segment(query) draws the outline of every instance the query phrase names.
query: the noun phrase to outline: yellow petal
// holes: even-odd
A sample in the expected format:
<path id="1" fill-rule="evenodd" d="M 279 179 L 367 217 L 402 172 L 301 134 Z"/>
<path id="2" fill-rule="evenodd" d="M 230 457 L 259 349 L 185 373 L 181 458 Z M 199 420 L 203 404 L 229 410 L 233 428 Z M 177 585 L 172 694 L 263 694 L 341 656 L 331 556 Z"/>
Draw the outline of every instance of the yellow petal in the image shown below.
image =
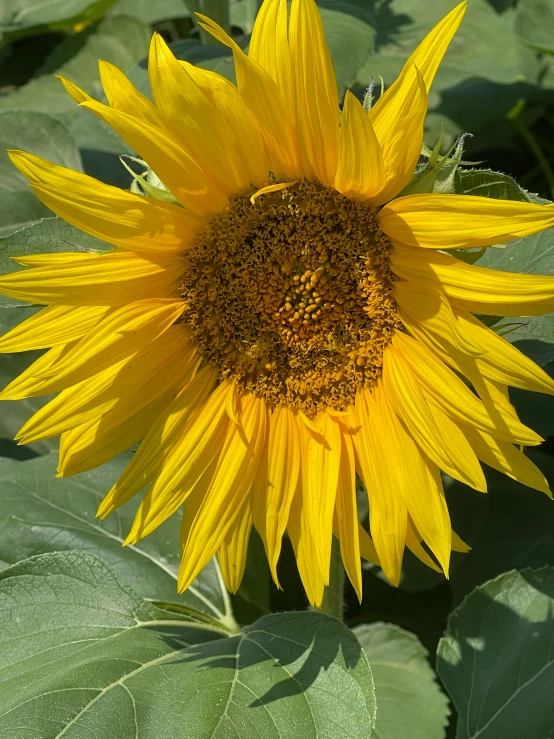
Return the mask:
<path id="1" fill-rule="evenodd" d="M 338 168 L 335 180 L 335 188 L 343 194 L 354 199 L 361 200 L 369 198 L 382 190 L 385 184 L 385 175 L 383 158 L 379 144 L 370 121 L 360 102 L 347 90 L 344 102 L 340 133 L 340 152 Z"/>
<path id="2" fill-rule="evenodd" d="M 486 482 L 478 460 L 456 424 L 443 414 L 438 424 L 420 388 L 420 383 L 393 339 L 393 343 L 386 349 L 383 359 L 383 388 L 393 407 L 425 454 L 444 471 L 453 477 L 478 490 L 486 491 Z"/>
<path id="3" fill-rule="evenodd" d="M 362 597 L 362 583 L 359 535 L 359 525 L 356 495 L 355 460 L 353 442 L 349 432 L 341 430 L 340 468 L 336 499 L 336 509 L 337 531 L 342 559 L 347 574 L 361 603 Z"/>
<path id="4" fill-rule="evenodd" d="M 141 440 L 170 402 L 175 390 L 162 396 L 138 411 L 126 417 L 122 417 L 117 406 L 91 422 L 83 424 L 63 433 L 60 438 L 58 477 L 68 477 L 98 467 L 128 449 Z"/>
<path id="5" fill-rule="evenodd" d="M 242 146 L 237 147 L 237 140 L 232 136 L 221 109 L 217 110 L 183 65 L 179 63 L 159 34 L 154 34 L 151 45 L 148 69 L 151 88 L 160 114 L 172 127 L 181 132 L 188 144 L 189 152 L 218 182 L 226 195 L 238 192 L 245 192 L 250 188 L 251 174 L 247 166 L 248 158 L 244 156 Z M 250 133 L 252 140 L 252 146 L 256 147 L 257 130 Z M 240 103 L 239 95 L 233 102 L 228 92 L 226 102 Z M 224 88 L 220 88 L 219 93 L 224 92 Z M 244 135 L 248 138 L 248 132 L 244 131 Z M 265 180 L 259 184 L 265 184 Z"/>
<path id="6" fill-rule="evenodd" d="M 0 338 L 0 352 L 17 352 L 49 348 L 61 344 L 66 344 L 80 338 L 96 326 L 112 309 L 108 306 L 87 306 L 83 307 L 65 306 L 52 306 L 43 309 L 24 321 Z"/>
<path id="7" fill-rule="evenodd" d="M 157 263 L 142 258 L 130 252 L 119 251 L 102 254 L 68 253 L 64 262 L 55 254 L 50 266 L 42 266 L 5 275 L 0 278 L 0 291 L 7 296 L 41 304 L 75 305 L 119 305 L 147 298 L 166 298 L 177 297 L 177 287 L 182 277 L 183 263 L 182 258 L 165 259 Z"/>
<path id="8" fill-rule="evenodd" d="M 265 177 L 269 168 L 278 179 L 295 179 L 301 175 L 297 140 L 289 111 L 275 82 L 265 69 L 250 57 L 245 55 L 241 48 L 228 36 L 224 30 L 213 21 L 205 16 L 198 14 L 204 22 L 199 24 L 223 44 L 232 49 L 234 59 L 238 90 L 245 105 L 257 122 L 259 133 L 255 134 L 262 137 L 267 149 L 268 161 L 265 165 Z M 237 135 L 247 148 L 254 139 L 244 132 L 244 112 L 237 116 Z M 201 70 L 187 67 L 191 75 L 197 75 Z M 253 183 L 260 179 L 252 178 Z"/>
<path id="9" fill-rule="evenodd" d="M 216 390 L 201 409 L 200 408 L 178 435 L 157 471 L 144 499 L 141 504 L 140 526 L 134 525 L 127 540 L 133 543 L 150 533 L 162 523 L 182 505 L 194 491 L 201 478 L 214 459 L 218 458 L 227 435 L 242 432 L 234 424 L 229 422 L 224 408 L 216 404 L 216 400 L 224 398 L 229 390 L 229 384 L 223 382 L 221 391 Z"/>
<path id="10" fill-rule="evenodd" d="M 541 437 L 511 417 L 504 417 L 500 420 L 490 414 L 488 409 L 454 373 L 428 348 L 423 343 L 397 331 L 394 339 L 398 349 L 419 379 L 421 388 L 428 399 L 444 410 L 447 415 L 464 423 L 471 425 L 506 441 L 528 445 L 540 444 Z"/>
<path id="11" fill-rule="evenodd" d="M 217 378 L 217 372 L 212 366 L 205 366 L 198 373 L 179 393 L 173 402 L 168 404 L 166 411 L 161 415 L 148 431 L 133 458 L 123 473 L 100 504 L 97 515 L 103 518 L 132 497 L 153 480 L 159 468 L 163 466 L 166 458 L 174 446 L 175 435 L 184 434 L 188 424 L 194 413 L 203 406 L 212 390 Z M 220 392 L 215 395 L 215 403 L 221 403 L 221 393 L 227 390 L 225 385 Z"/>
<path id="12" fill-rule="evenodd" d="M 512 445 L 495 439 L 490 435 L 465 425 L 463 430 L 478 457 L 485 463 L 522 484 L 545 493 L 552 498 L 548 482 L 537 466 L 524 454 Z"/>
<path id="13" fill-rule="evenodd" d="M 505 418 L 519 422 L 515 408 L 511 405 L 506 385 L 494 381 L 481 372 L 482 359 L 466 355 L 437 335 L 428 332 L 426 327 L 411 320 L 404 314 L 402 319 L 410 334 L 428 347 L 448 365 L 461 375 L 466 377 L 471 383 L 482 401 L 489 416 L 494 423 L 501 428 L 505 426 Z"/>
<path id="14" fill-rule="evenodd" d="M 311 606 L 320 607 L 323 597 L 325 585 L 319 562 L 319 558 L 315 544 L 312 531 L 308 523 L 304 504 L 301 477 L 299 477 L 299 483 L 291 506 L 287 528 L 295 556 L 300 577 Z"/>
<path id="15" fill-rule="evenodd" d="M 423 564 L 437 572 L 442 573 L 441 569 L 429 555 L 425 550 L 421 544 L 422 537 L 417 531 L 411 519 L 409 519 L 408 524 L 406 540 L 406 545 L 410 550 Z"/>
<path id="16" fill-rule="evenodd" d="M 399 85 L 391 87 L 382 99 L 383 105 L 379 102 L 369 111 L 369 119 L 379 143 L 383 156 L 387 185 L 372 200 L 372 204 L 382 204 L 394 197 L 410 182 L 420 155 L 423 139 L 423 125 L 427 109 L 427 96 L 424 83 L 420 73 L 416 66 L 412 65 Z"/>
<path id="17" fill-rule="evenodd" d="M 95 101 L 81 102 L 81 106 L 93 112 L 112 127 L 148 164 L 164 184 L 184 207 L 197 214 L 221 212 L 228 206 L 228 199 L 218 183 L 199 162 L 194 159 L 174 137 L 160 127 L 155 126 L 142 119 Z"/>
<path id="18" fill-rule="evenodd" d="M 463 18 L 468 3 L 464 0 L 440 21 L 423 40 L 407 61 L 399 78 L 400 80 L 413 63 L 418 67 L 424 80 L 427 90 L 429 90 L 437 70 L 447 49 Z"/>
<path id="19" fill-rule="evenodd" d="M 322 21 L 314 0 L 292 0 L 289 32 L 292 69 L 294 73 L 294 88 L 296 92 L 295 117 L 302 140 L 303 149 L 302 154 L 308 179 L 312 169 L 321 183 L 329 187 L 334 186 L 339 154 L 339 113 L 337 85 L 332 61 L 325 39 Z"/>
<path id="20" fill-rule="evenodd" d="M 122 71 L 107 61 L 99 60 L 99 67 L 100 77 L 104 92 L 111 107 L 133 116 L 142 118 L 158 128 L 161 116 L 155 105 L 144 95 L 138 91 Z M 78 99 L 79 103 L 84 101 Z"/>
<path id="21" fill-rule="evenodd" d="M 46 352 L 22 372 L 4 388 L 0 394 L 0 400 L 17 400 L 29 397 L 42 395 L 42 381 L 36 379 L 36 375 L 47 369 L 55 366 L 74 346 L 76 342 L 72 342 L 62 345 L 57 345 Z"/>
<path id="22" fill-rule="evenodd" d="M 218 552 L 218 558 L 226 588 L 232 593 L 236 593 L 240 586 L 245 569 L 249 538 L 252 525 L 252 499 L 249 495 L 244 502 L 239 512 L 227 533 Z"/>
<path id="23" fill-rule="evenodd" d="M 379 409 L 382 433 L 387 440 L 386 449 L 390 471 L 397 493 L 401 495 L 412 520 L 425 541 L 438 560 L 447 576 L 451 549 L 451 526 L 439 469 L 417 447 L 411 435 L 400 421 L 389 401 L 384 385 L 378 385 L 374 390 L 375 402 Z"/>
<path id="24" fill-rule="evenodd" d="M 194 229 L 201 225 L 201 221 L 177 206 L 116 188 L 105 184 L 87 175 L 53 164 L 34 155 L 18 151 L 10 151 L 9 156 L 16 167 L 30 180 L 33 190 L 42 201 L 59 216 L 81 230 L 116 246 L 152 255 L 177 254 L 192 244 Z"/>
<path id="25" fill-rule="evenodd" d="M 302 457 L 302 477 L 303 503 L 307 524 L 310 528 L 314 539 L 325 584 L 328 584 L 332 539 L 333 518 L 339 474 L 341 447 L 341 436 L 338 423 L 324 411 L 315 416 L 315 423 L 321 430 L 321 435 L 315 435 L 308 432 L 307 445 Z"/>
<path id="26" fill-rule="evenodd" d="M 467 544 L 452 530 L 452 551 L 462 553 L 466 553 L 471 551 L 471 547 Z"/>
<path id="27" fill-rule="evenodd" d="M 264 0 L 255 20 L 250 41 L 248 53 L 249 58 L 258 64 L 267 72 L 277 85 L 279 91 L 290 113 L 293 107 L 293 97 L 291 63 L 291 58 L 288 37 L 288 11 L 287 0 Z"/>
<path id="28" fill-rule="evenodd" d="M 398 585 L 400 578 L 402 561 L 406 537 L 407 515 L 407 508 L 397 488 L 391 465 L 390 455 L 401 454 L 401 450 L 391 449 L 391 440 L 386 434 L 387 430 L 382 428 L 380 413 L 372 393 L 366 390 L 362 390 L 357 393 L 355 408 L 355 423 L 357 431 L 353 436 L 354 443 L 363 481 L 368 491 L 370 502 L 370 526 L 371 534 L 383 571 L 392 584 Z M 393 466 L 397 463 L 394 458 Z"/>
<path id="29" fill-rule="evenodd" d="M 423 280 L 439 282 L 441 288 L 450 300 L 452 305 L 473 312 L 480 312 L 484 314 L 506 316 L 538 315 L 554 311 L 554 277 L 528 274 L 504 272 L 467 264 L 447 254 L 402 246 L 395 243 L 391 258 L 391 267 L 394 273 L 408 280 Z"/>
<path id="30" fill-rule="evenodd" d="M 112 312 L 75 345 L 56 366 L 36 375 L 44 380 L 43 394 L 54 392 L 82 381 L 142 350 L 164 333 L 174 323 L 184 310 L 185 306 L 183 299 L 171 300 L 154 299 L 139 301 L 120 307 Z"/>
<path id="31" fill-rule="evenodd" d="M 277 564 L 281 550 L 282 537 L 286 528 L 290 509 L 297 486 L 300 469 L 300 443 L 297 423 L 293 413 L 286 405 L 276 407 L 269 420 L 269 431 L 266 499 L 261 513 L 265 519 L 264 531 L 267 557 L 273 579 L 277 581 Z"/>
<path id="32" fill-rule="evenodd" d="M 523 389 L 550 394 L 554 394 L 554 381 L 537 365 L 514 346 L 485 325 L 471 314 L 465 311 L 456 311 L 456 315 L 460 324 L 486 351 L 484 355 L 476 358 L 475 363 L 479 371 L 494 381 Z"/>
<path id="33" fill-rule="evenodd" d="M 381 229 L 393 239 L 407 245 L 434 249 L 480 247 L 495 244 L 530 235 L 554 225 L 554 204 L 548 205 L 467 195 L 437 194 L 416 194 L 399 198 L 388 204 L 379 212 L 378 219 Z"/>
<path id="34" fill-rule="evenodd" d="M 471 355 L 483 355 L 485 351 L 471 331 L 464 330 L 464 326 L 458 321 L 448 300 L 438 285 L 429 281 L 399 280 L 393 284 L 394 297 L 400 309 L 400 318 L 405 311 L 412 320 L 424 326 L 426 330 L 438 335 L 453 344 L 461 351 Z"/>
<path id="35" fill-rule="evenodd" d="M 186 588 L 215 553 L 228 533 L 244 502 L 252 485 L 265 441 L 267 421 L 267 409 L 263 400 L 253 395 L 247 395 L 242 400 L 241 430 L 237 429 L 234 423 L 230 428 L 218 461 L 216 471 L 192 525 L 183 554 L 179 575 L 178 586 L 180 591 Z"/>
<path id="36" fill-rule="evenodd" d="M 191 367 L 195 351 L 190 349 L 188 335 L 179 325 L 171 328 L 145 350 L 64 391 L 37 412 L 23 427 L 17 436 L 23 444 L 44 438 L 50 438 L 74 427 L 98 418 L 118 404 L 122 416 L 138 410 L 173 387 Z M 156 382 L 152 384 L 152 377 L 156 377 Z"/>

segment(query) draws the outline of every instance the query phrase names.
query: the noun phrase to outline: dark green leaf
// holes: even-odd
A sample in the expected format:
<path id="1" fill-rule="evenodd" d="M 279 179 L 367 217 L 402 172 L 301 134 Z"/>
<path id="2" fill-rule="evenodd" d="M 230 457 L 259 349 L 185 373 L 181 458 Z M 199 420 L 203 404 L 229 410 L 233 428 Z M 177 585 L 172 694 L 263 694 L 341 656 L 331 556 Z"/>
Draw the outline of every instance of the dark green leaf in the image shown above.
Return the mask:
<path id="1" fill-rule="evenodd" d="M 554 53 L 554 39 L 552 31 L 554 27 L 554 8 L 549 0 L 520 0 L 515 21 L 515 28 L 521 39 L 524 43 L 534 48 Z"/>
<path id="2" fill-rule="evenodd" d="M 197 610 L 223 623 L 233 623 L 229 599 L 215 561 L 205 568 L 190 588 L 182 596 L 177 593 L 177 574 L 179 563 L 179 516 L 173 516 L 161 527 L 136 545 L 122 548 L 122 544 L 132 524 L 138 501 L 127 503 L 103 521 L 95 518 L 98 505 L 122 471 L 129 458 L 127 454 L 94 470 L 68 479 L 55 479 L 57 457 L 54 453 L 24 463 L 0 459 L 0 476 L 2 480 L 0 526 L 0 558 L 12 563 L 39 553 L 77 549 L 94 553 L 103 558 L 142 596 L 157 601 L 171 603 Z"/>
<path id="3" fill-rule="evenodd" d="M 318 613 L 292 613 L 267 616 L 244 630 L 242 635 L 228 638 L 147 604 L 100 559 L 84 553 L 69 552 L 32 558 L 0 573 L 0 605 L 3 628 L 0 642 L 2 739 L 27 739 L 31 736 L 94 736 L 100 738 L 144 736 L 153 739 L 184 736 L 193 739 L 257 736 L 269 739 L 316 739 L 320 737 L 369 738 L 374 725 L 375 706 L 372 677 L 366 657 L 352 633 L 342 623 Z"/>
<path id="4" fill-rule="evenodd" d="M 374 736 L 378 739 L 443 739 L 449 713 L 448 700 L 441 691 L 436 681 L 436 676 L 427 659 L 428 653 L 415 635 L 395 625 L 380 622 L 357 626 L 353 630 L 364 650 L 370 664 L 374 680 L 377 706 L 377 718 Z"/>
<path id="5" fill-rule="evenodd" d="M 487 468 L 488 494 L 484 495 L 468 488 L 460 483 L 449 480 L 445 488 L 453 528 L 473 549 L 466 554 L 453 554 L 450 583 L 457 600 L 461 599 L 477 585 L 511 568 L 541 567 L 545 565 L 554 565 L 554 504 L 545 494 L 525 487 L 509 478 Z M 527 450 L 527 454 L 544 473 L 550 484 L 554 488 L 554 460 L 550 455 L 534 450 Z"/>
<path id="6" fill-rule="evenodd" d="M 517 183 L 513 178 L 503 173 L 500 173 L 485 169 L 462 169 L 458 168 L 454 178 L 455 192 L 459 194 L 472 195 L 506 200 L 529 201 L 530 199 L 528 195 Z"/>
<path id="7" fill-rule="evenodd" d="M 553 736 L 554 718 L 554 703 L 552 699 L 552 686 L 554 682 L 554 657 L 552 650 L 554 599 L 554 568 L 545 568 L 537 571 L 528 570 L 509 572 L 477 588 L 451 616 L 446 633 L 438 647 L 438 672 L 459 713 L 456 739 L 546 739 Z"/>

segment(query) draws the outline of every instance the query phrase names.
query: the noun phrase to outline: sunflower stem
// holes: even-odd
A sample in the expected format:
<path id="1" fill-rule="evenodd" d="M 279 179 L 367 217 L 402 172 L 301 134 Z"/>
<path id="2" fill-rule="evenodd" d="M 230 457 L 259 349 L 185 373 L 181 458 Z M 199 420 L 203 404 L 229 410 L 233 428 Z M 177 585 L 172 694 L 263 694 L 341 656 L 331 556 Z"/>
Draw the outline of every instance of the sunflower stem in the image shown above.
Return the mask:
<path id="1" fill-rule="evenodd" d="M 338 540 L 333 538 L 331 555 L 329 585 L 325 589 L 322 602 L 320 609 L 323 613 L 334 617 L 341 621 L 343 620 L 344 604 L 344 594 L 345 574 Z"/>

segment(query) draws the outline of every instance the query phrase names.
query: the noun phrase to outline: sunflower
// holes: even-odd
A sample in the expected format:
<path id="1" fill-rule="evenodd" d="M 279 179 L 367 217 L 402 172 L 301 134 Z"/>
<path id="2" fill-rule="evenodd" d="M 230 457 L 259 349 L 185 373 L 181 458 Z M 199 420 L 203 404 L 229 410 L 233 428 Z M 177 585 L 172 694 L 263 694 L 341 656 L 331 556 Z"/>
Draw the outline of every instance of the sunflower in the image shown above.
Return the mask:
<path id="1" fill-rule="evenodd" d="M 438 66 L 464 14 L 463 2 L 435 27 L 408 60 L 399 77 L 369 111 L 348 91 L 340 114 L 336 80 L 319 13 L 313 0 L 292 0 L 289 13 L 286 0 L 265 0 L 255 24 L 247 56 L 216 23 L 201 15 L 202 26 L 233 52 L 237 83 L 176 59 L 158 34 L 152 40 L 148 69 L 154 102 L 142 95 L 116 67 L 101 61 L 100 74 L 108 104 L 99 103 L 66 79 L 61 81 L 76 102 L 108 123 L 144 159 L 163 186 L 145 189 L 157 197 L 123 191 L 18 150 L 9 154 L 40 200 L 66 221 L 116 247 L 106 253 L 71 252 L 26 256 L 16 260 L 27 268 L 1 278 L 0 288 L 7 296 L 47 306 L 2 338 L 1 351 L 48 350 L 2 392 L 3 400 L 60 393 L 26 423 L 17 436 L 22 444 L 60 435 L 59 477 L 90 470 L 140 442 L 131 462 L 99 506 L 102 518 L 147 488 L 126 543 L 136 543 L 184 505 L 179 588 L 184 591 L 217 551 L 228 590 L 238 590 L 252 526 L 261 534 L 275 583 L 283 536 L 288 532 L 309 600 L 318 606 L 328 580 L 333 535 L 338 539 L 346 572 L 361 599 L 361 557 L 379 564 L 391 582 L 398 584 L 405 546 L 430 567 L 448 572 L 450 552 L 469 549 L 452 531 L 440 471 L 482 492 L 487 488 L 480 461 L 549 495 L 548 483 L 520 447 L 539 444 L 542 438 L 521 423 L 509 399 L 508 386 L 554 394 L 554 383 L 541 369 L 473 315 L 526 316 L 554 311 L 554 278 L 472 267 L 446 250 L 492 245 L 554 226 L 554 206 L 443 194 L 405 194 L 421 152 L 428 91 Z M 357 521 L 356 474 L 368 490 L 370 535 Z"/>

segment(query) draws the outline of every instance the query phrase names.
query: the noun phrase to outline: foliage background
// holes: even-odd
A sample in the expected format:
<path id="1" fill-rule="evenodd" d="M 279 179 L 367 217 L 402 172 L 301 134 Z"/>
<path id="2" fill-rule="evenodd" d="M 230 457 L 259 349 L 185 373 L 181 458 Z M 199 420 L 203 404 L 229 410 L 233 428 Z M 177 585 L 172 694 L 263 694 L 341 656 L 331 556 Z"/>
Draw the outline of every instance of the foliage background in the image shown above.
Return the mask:
<path id="1" fill-rule="evenodd" d="M 446 478 L 446 490 L 455 530 L 473 547 L 469 554 L 454 554 L 450 582 L 423 566 L 407 551 L 400 588 L 391 588 L 377 568 L 365 567 L 363 605 L 347 587 L 344 625 L 307 611 L 290 546 L 285 546 L 280 566 L 285 592 L 271 585 L 258 539 L 252 542 L 245 582 L 236 596 L 228 599 L 214 562 L 183 597 L 175 593 L 179 522 L 172 521 L 139 545 L 121 551 L 120 544 L 133 516 L 132 503 L 104 523 L 93 520 L 97 503 L 125 462 L 124 458 L 69 480 L 54 480 L 56 440 L 19 448 L 11 438 L 42 400 L 5 403 L 0 418 L 0 610 L 5 628 L 0 641 L 0 711 L 3 739 L 93 736 L 98 739 L 137 737 L 193 736 L 360 737 L 372 734 L 380 739 L 509 738 L 544 739 L 554 736 L 551 694 L 554 679 L 552 613 L 554 601 L 554 507 L 546 497 L 491 472 L 486 497 Z M 179 57 L 234 79 L 230 50 L 202 39 L 189 10 L 221 10 L 221 0 L 96 0 L 1 0 L 0 9 L 0 265 L 4 272 L 13 269 L 9 256 L 40 251 L 107 247 L 57 220 L 35 197 L 5 156 L 5 148 L 21 148 L 125 188 L 131 180 L 118 155 L 132 153 L 102 121 L 75 106 L 53 75 L 60 73 L 102 99 L 96 59 L 103 58 L 122 68 L 142 91 L 148 91 L 145 59 L 152 30 L 161 32 Z M 467 15 L 435 80 L 426 125 L 426 141 L 431 147 L 444 131 L 444 149 L 466 132 L 464 157 L 483 173 L 456 173 L 456 191 L 497 197 L 554 199 L 554 0 L 469 0 Z M 319 0 L 342 94 L 349 87 L 360 97 L 372 79 L 390 85 L 421 37 L 455 4 L 450 0 Z M 479 263 L 508 270 L 554 274 L 553 230 L 500 250 L 488 250 Z M 512 398 L 522 419 L 545 437 L 545 444 L 529 453 L 554 484 L 554 399 L 513 391 Z M 515 322 L 506 337 L 554 374 L 554 325 L 550 316 Z M 257 9 L 257 0 L 231 2 L 229 27 L 245 49 Z M 3 356 L 0 367 L 3 385 L 30 363 L 35 354 Z M 0 328 L 3 333 L 35 310 L 4 300 Z M 95 648 L 79 650 L 73 645 L 90 641 Z M 244 631 L 233 636 L 237 621 Z"/>

